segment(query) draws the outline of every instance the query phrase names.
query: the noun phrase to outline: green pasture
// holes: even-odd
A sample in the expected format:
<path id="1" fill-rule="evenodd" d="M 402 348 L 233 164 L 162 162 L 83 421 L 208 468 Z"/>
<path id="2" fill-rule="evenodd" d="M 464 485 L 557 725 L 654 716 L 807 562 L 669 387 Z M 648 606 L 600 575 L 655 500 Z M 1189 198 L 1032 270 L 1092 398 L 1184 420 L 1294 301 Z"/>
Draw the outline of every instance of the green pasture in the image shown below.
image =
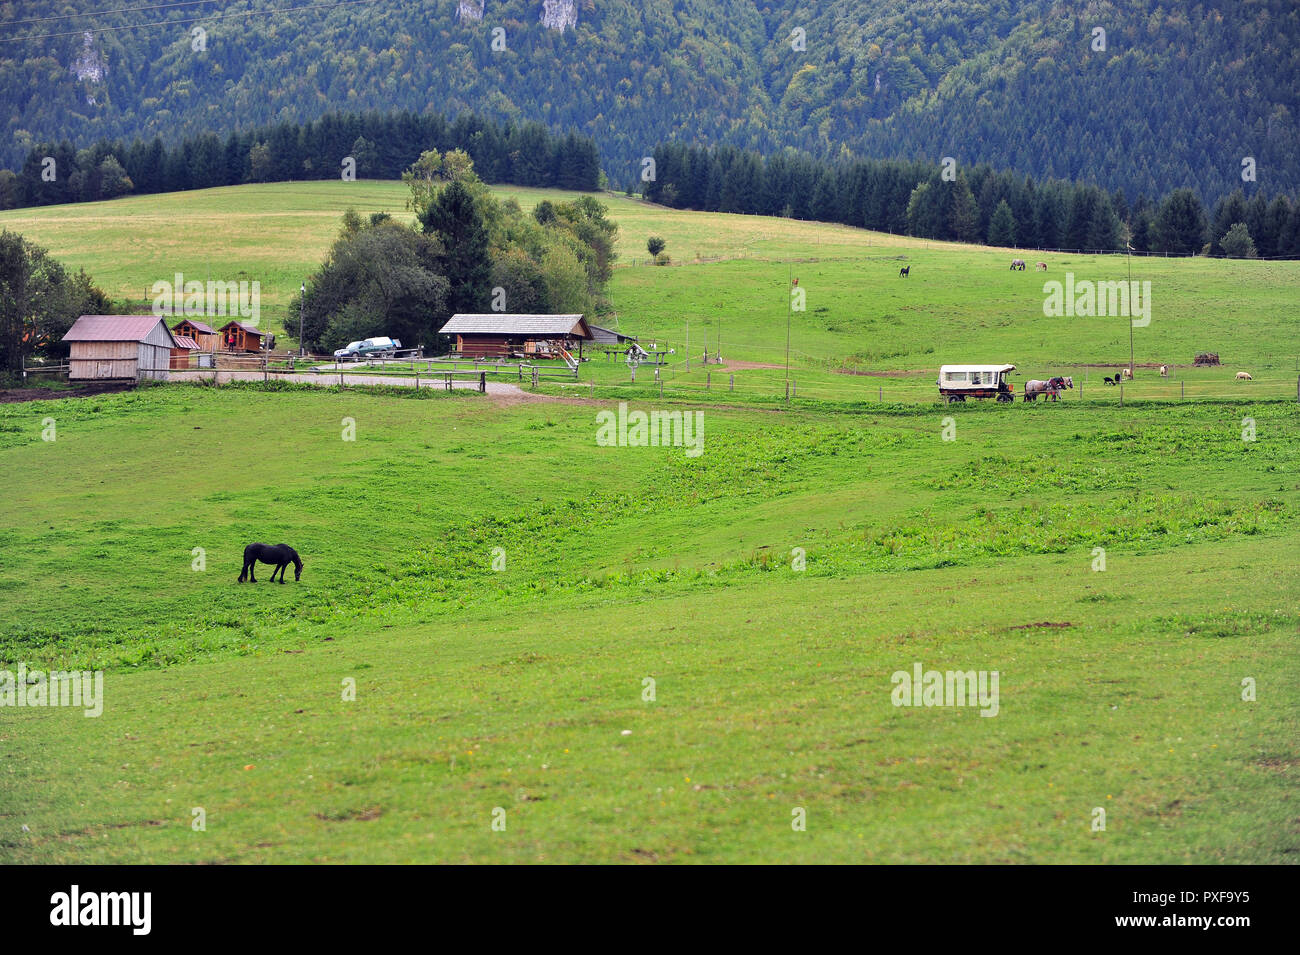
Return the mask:
<path id="1" fill-rule="evenodd" d="M 683 376 L 688 353 L 695 373 L 706 349 L 734 365 L 782 365 L 782 372 L 733 366 L 737 389 L 783 397 L 788 324 L 790 364 L 805 394 L 831 400 L 886 400 L 891 383 L 897 400 L 933 400 L 935 374 L 940 363 L 1016 363 L 1023 378 L 1067 374 L 1096 385 L 1130 361 L 1130 323 L 1125 317 L 1044 316 L 1045 283 L 1052 280 L 1150 282 L 1150 323 L 1132 329 L 1132 355 L 1138 366 L 1170 365 L 1171 378 L 1161 381 L 1154 367 L 1140 367 L 1125 397 L 1166 397 L 1192 390 L 1201 397 L 1295 396 L 1299 377 L 1300 263 L 1037 253 L 933 242 L 825 224 L 762 217 L 675 211 L 609 193 L 602 197 L 619 226 L 619 262 L 609 292 L 614 311 L 597 319 L 673 352 L 674 375 Z M 0 213 L 0 226 L 21 232 L 73 267 L 85 267 L 112 296 L 145 304 L 151 284 L 175 276 L 261 282 L 262 322 L 291 343 L 297 326 L 286 304 L 322 260 L 336 235 L 345 208 L 407 216 L 401 183 L 340 181 L 251 185 Z M 503 186 L 495 190 L 530 208 L 543 198 L 563 199 L 567 193 Z M 604 356 L 584 366 L 583 378 L 630 384 L 626 367 L 598 367 Z M 644 240 L 653 233 L 666 239 L 672 266 L 648 266 Z M 1190 368 L 1198 352 L 1218 352 L 1224 365 L 1211 369 Z M 1030 271 L 1008 271 L 1014 257 L 1029 260 Z M 899 377 L 891 382 L 860 373 L 884 371 Z M 1251 372 L 1255 382 L 1236 383 L 1237 371 Z M 1047 273 L 1032 271 L 1038 260 L 1048 264 Z M 908 279 L 897 276 L 902 265 L 912 266 Z M 791 298 L 793 279 L 804 299 Z"/>
<path id="2" fill-rule="evenodd" d="M 1300 848 L 1296 738 L 1300 738 L 1300 455 L 1296 318 L 1300 263 L 1050 255 L 935 243 L 815 223 L 678 212 L 606 195 L 621 234 L 606 323 L 671 353 L 660 371 L 596 353 L 574 380 L 548 378 L 525 400 L 466 391 L 174 383 L 97 397 L 0 404 L 0 597 L 0 668 L 103 670 L 104 712 L 0 706 L 0 862 L 872 862 L 1293 863 Z M 332 182 L 262 185 L 0 213 L 0 219 L 119 297 L 143 303 L 150 284 L 174 276 L 262 282 L 263 322 L 279 332 L 287 302 L 327 252 L 345 208 L 406 215 L 400 183 Z M 1119 388 L 1102 384 L 1130 359 L 1127 319 L 1044 316 L 1044 281 L 1127 279 L 1151 282 L 1151 324 L 1131 330 L 1138 379 Z M 1076 385 L 1056 403 L 939 405 L 934 381 L 940 363 L 1013 362 L 1017 378 L 1072 375 Z M 892 676 L 915 666 L 1000 674 L 997 716 L 970 706 L 895 707 Z M 629 408 L 702 414 L 703 449 L 598 445 L 598 413 Z M 236 584 L 245 543 L 293 544 L 306 561 L 300 582 Z M 646 264 L 645 237 L 664 236 L 673 265 Z M 526 207 L 563 193 L 500 187 Z M 1048 274 L 1007 271 L 1011 257 L 1048 262 Z M 1200 351 L 1219 352 L 1222 367 L 1191 368 Z"/>
<path id="3" fill-rule="evenodd" d="M 732 407 L 667 399 L 662 406 L 704 413 L 704 450 L 597 446 L 597 413 L 616 401 L 502 403 L 486 395 L 167 384 L 99 398 L 0 405 L 0 553 L 2 665 L 105 670 L 105 713 L 0 707 L 0 860 L 7 862 L 1294 862 L 1296 850 L 1300 566 L 1299 408 L 1286 400 L 1028 406 Z M 963 707 L 894 707 L 891 674 L 924 668 L 999 671 L 998 716 Z M 251 540 L 292 543 L 306 559 L 301 582 L 236 584 L 242 546 Z"/>

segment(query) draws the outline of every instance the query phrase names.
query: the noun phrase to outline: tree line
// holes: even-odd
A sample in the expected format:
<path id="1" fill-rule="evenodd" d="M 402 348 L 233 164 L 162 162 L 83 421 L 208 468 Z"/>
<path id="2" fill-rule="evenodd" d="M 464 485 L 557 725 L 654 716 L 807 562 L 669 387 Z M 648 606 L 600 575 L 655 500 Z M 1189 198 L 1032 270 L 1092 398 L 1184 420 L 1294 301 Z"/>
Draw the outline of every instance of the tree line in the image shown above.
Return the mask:
<path id="1" fill-rule="evenodd" d="M 1049 180 L 1042 181 L 982 164 L 971 167 L 899 160 L 861 160 L 827 163 L 788 150 L 768 157 L 730 147 L 703 147 L 674 142 L 656 147 L 642 183 L 628 183 L 628 195 L 640 188 L 645 199 L 674 208 L 752 214 L 834 222 L 895 234 L 1012 247 L 1100 252 L 1124 250 L 1126 242 L 1137 252 L 1282 257 L 1300 257 L 1300 203 L 1282 194 L 1269 197 L 1255 188 L 1248 199 L 1242 189 L 1220 199 L 1208 213 L 1197 192 L 1183 187 L 1158 198 L 1139 194 L 1131 204 L 1122 189 L 1109 193 L 1094 184 Z"/>
<path id="2" fill-rule="evenodd" d="M 567 202 L 542 201 L 527 215 L 513 198 L 502 201 L 495 197 L 479 177 L 467 152 L 454 150 L 446 154 L 428 150 L 403 174 L 416 222 L 408 227 L 382 212 L 363 217 L 353 209 L 344 214 L 341 231 L 321 268 L 306 282 L 306 293 L 290 302 L 289 316 L 302 315 L 304 344 L 327 353 L 352 341 L 387 334 L 410 346 L 423 345 L 427 354 L 445 353 L 451 345 L 436 333 L 456 312 L 589 313 L 605 306 L 605 289 L 612 272 L 617 225 L 607 218 L 605 206 L 589 195 Z"/>
<path id="3" fill-rule="evenodd" d="M 389 113 L 333 113 L 309 123 L 283 122 L 221 137 L 209 132 L 187 137 L 169 146 L 161 137 L 124 143 L 104 140 L 79 150 L 70 141 L 37 144 L 30 149 L 18 173 L 0 169 L 0 209 L 108 199 L 129 194 L 149 194 L 257 182 L 333 179 L 346 175 L 357 178 L 396 179 L 426 151 L 464 150 L 485 182 L 591 191 L 600 187 L 600 157 L 594 141 L 571 131 L 560 136 L 537 122 L 498 123 L 464 112 L 451 121 L 441 114 Z"/>
<path id="4" fill-rule="evenodd" d="M 113 310 L 108 294 L 94 285 L 83 269 L 73 273 L 49 255 L 48 251 L 15 233 L 0 229 L 0 382 L 20 383 L 24 359 L 33 354 L 61 349 L 59 341 L 81 314 L 110 314 Z"/>
<path id="5" fill-rule="evenodd" d="M 429 0 L 368 4 L 256 4 L 259 16 L 198 19 L 207 9 L 192 5 L 139 12 L 135 5 L 97 4 L 95 12 L 51 30 L 49 0 L 8 0 L 0 62 L 0 165 L 16 170 L 29 148 L 77 127 L 90 141 L 183 136 L 292 119 L 311 120 L 330 110 L 425 110 L 432 99 L 449 115 L 468 109 L 500 121 L 537 120 L 553 130 L 575 129 L 600 143 L 605 171 L 621 186 L 654 143 L 678 138 L 769 153 L 786 145 L 825 159 L 849 153 L 877 159 L 951 155 L 1049 179 L 1083 180 L 1152 196 L 1177 184 L 1195 189 L 1208 204 L 1231 191 L 1243 156 L 1254 157 L 1269 188 L 1300 181 L 1295 77 L 1300 69 L 1300 7 L 1291 0 L 1186 5 L 1154 0 L 1065 5 L 1055 0 L 964 0 L 813 4 L 790 0 L 743 0 L 724 4 L 586 0 L 572 5 L 577 26 L 562 33 L 539 22 L 541 0 L 495 0 L 485 4 Z M 60 14 L 87 6 L 63 2 Z"/>

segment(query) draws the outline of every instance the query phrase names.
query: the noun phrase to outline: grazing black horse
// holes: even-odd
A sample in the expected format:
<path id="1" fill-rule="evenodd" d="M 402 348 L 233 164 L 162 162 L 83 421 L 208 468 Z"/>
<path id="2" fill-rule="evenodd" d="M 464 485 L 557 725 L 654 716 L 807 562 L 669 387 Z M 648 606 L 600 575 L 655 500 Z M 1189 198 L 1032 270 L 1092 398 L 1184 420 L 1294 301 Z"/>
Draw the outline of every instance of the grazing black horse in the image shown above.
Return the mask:
<path id="1" fill-rule="evenodd" d="M 910 270 L 910 265 L 900 269 L 899 273 L 900 277 L 908 277 Z"/>
<path id="2" fill-rule="evenodd" d="M 254 572 L 256 562 L 277 565 L 270 578 L 274 583 L 276 571 L 280 573 L 280 582 L 284 584 L 284 572 L 289 563 L 295 564 L 295 581 L 300 580 L 303 563 L 297 552 L 286 544 L 281 544 L 272 546 L 260 543 L 254 543 L 246 546 L 243 559 L 243 568 L 237 582 L 249 581 L 257 583 Z"/>

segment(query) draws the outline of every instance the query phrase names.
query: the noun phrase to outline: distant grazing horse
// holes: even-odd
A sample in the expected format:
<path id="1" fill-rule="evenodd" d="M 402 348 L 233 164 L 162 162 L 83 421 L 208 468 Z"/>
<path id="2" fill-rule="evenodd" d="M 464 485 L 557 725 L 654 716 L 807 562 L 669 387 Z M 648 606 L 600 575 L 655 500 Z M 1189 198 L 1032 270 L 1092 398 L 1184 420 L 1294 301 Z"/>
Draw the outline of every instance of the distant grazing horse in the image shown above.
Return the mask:
<path id="1" fill-rule="evenodd" d="M 908 277 L 910 270 L 910 265 L 900 269 L 899 273 L 900 277 Z"/>
<path id="2" fill-rule="evenodd" d="M 1036 263 L 1036 270 L 1040 270 L 1046 272 L 1048 269 L 1047 263 L 1041 261 Z"/>
<path id="3" fill-rule="evenodd" d="M 1253 378 L 1250 373 L 1243 371 L 1238 371 L 1235 376 L 1236 380 L 1245 380 L 1249 381 L 1254 379 Z"/>
<path id="4" fill-rule="evenodd" d="M 289 563 L 295 564 L 295 581 L 300 580 L 303 563 L 297 552 L 286 544 L 281 544 L 272 546 L 260 543 L 254 543 L 246 546 L 243 559 L 244 565 L 237 582 L 245 582 L 246 579 L 253 583 L 257 583 L 254 572 L 255 564 L 259 561 L 263 563 L 277 565 L 270 579 L 274 583 L 276 571 L 280 573 L 280 582 L 284 584 L 284 572 Z"/>
<path id="5" fill-rule="evenodd" d="M 1026 262 L 1022 259 L 1014 259 L 1011 264 L 1010 270 L 1018 270 L 1023 271 L 1026 267 Z"/>
<path id="6" fill-rule="evenodd" d="M 1168 365 L 1161 365 L 1159 369 L 1159 373 L 1161 377 L 1168 377 Z"/>

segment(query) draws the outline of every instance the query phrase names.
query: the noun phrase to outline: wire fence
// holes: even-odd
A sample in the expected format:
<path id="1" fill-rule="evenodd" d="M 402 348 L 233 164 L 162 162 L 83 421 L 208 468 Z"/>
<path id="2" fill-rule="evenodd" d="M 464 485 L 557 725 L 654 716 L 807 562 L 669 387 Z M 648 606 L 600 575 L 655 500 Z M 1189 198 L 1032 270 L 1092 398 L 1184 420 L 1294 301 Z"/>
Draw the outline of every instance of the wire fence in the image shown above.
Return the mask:
<path id="1" fill-rule="evenodd" d="M 793 352 L 788 378 L 784 364 L 747 362 L 723 357 L 720 349 L 702 350 L 698 356 L 675 357 L 660 364 L 629 365 L 626 380 L 614 379 L 606 362 L 585 365 L 592 373 L 583 381 L 583 365 L 574 370 L 536 363 L 472 360 L 461 358 L 400 358 L 376 360 L 374 364 L 323 362 L 291 355 L 207 353 L 187 359 L 173 358 L 167 367 L 138 367 L 136 378 L 212 382 L 285 380 L 310 384 L 474 389 L 486 393 L 489 380 L 534 392 L 553 386 L 562 394 L 593 398 L 627 397 L 725 401 L 736 398 L 761 402 L 823 402 L 849 404 L 943 404 L 931 372 L 855 372 L 834 366 L 834 360 Z M 1074 386 L 1060 391 L 1055 401 L 1122 406 L 1136 402 L 1189 402 L 1300 399 L 1300 374 L 1267 373 L 1240 380 L 1222 365 L 1222 377 L 1206 377 L 1214 371 L 1202 368 L 1189 378 L 1175 365 L 1169 377 L 1156 377 L 1152 368 L 1135 380 L 1119 380 L 1121 366 L 1075 370 L 1066 365 L 1053 365 L 1050 374 L 1070 375 Z M 71 361 L 25 367 L 26 382 L 92 382 L 95 378 L 71 378 Z M 1015 391 L 1015 403 L 1024 403 L 1023 386 Z M 1112 370 L 1115 376 L 1092 374 Z"/>

